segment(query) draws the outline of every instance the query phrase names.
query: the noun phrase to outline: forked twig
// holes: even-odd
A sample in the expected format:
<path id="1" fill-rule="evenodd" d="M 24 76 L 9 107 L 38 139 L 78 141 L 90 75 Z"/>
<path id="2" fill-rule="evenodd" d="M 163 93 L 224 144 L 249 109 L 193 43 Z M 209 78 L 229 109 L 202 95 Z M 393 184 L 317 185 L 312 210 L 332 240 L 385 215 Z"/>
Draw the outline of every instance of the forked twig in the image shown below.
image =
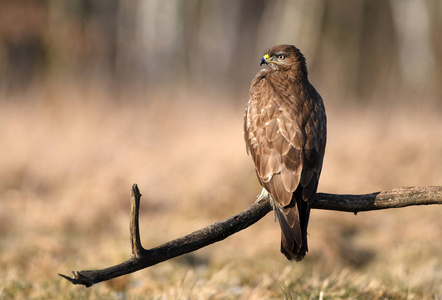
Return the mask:
<path id="1" fill-rule="evenodd" d="M 139 218 L 140 200 L 142 195 L 140 193 L 137 185 L 135 183 L 132 187 L 131 196 L 130 225 L 130 236 L 132 251 L 131 258 L 137 258 L 145 254 L 146 250 L 142 247 L 141 242 L 139 228 Z"/>
<path id="2" fill-rule="evenodd" d="M 220 241 L 233 234 L 246 228 L 255 223 L 273 209 L 269 198 L 265 198 L 253 204 L 241 213 L 211 225 L 185 236 L 148 250 L 144 249 L 141 244 L 139 230 L 139 212 L 141 195 L 136 184 L 132 185 L 131 200 L 130 227 L 130 237 L 132 248 L 132 255 L 127 261 L 111 267 L 99 270 L 73 271 L 73 278 L 60 274 L 59 275 L 74 284 L 79 284 L 89 287 L 94 284 L 134 272 L 181 255 L 194 251 L 211 244 Z M 422 187 L 408 187 L 368 194 L 358 195 L 342 195 L 318 193 L 310 207 L 314 209 L 324 209 L 357 213 L 361 211 L 367 211 L 391 208 L 396 208 L 417 205 L 442 204 L 442 186 L 424 186 Z"/>

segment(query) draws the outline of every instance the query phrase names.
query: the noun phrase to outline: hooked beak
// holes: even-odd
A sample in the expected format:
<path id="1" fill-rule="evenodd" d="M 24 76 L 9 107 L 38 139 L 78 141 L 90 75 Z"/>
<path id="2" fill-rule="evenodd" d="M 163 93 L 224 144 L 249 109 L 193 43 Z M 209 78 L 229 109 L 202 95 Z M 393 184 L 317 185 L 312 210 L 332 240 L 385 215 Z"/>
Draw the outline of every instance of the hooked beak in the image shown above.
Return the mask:
<path id="1" fill-rule="evenodd" d="M 260 62 L 260 66 L 264 64 L 268 65 L 269 64 L 269 60 L 268 62 L 269 55 L 267 54 L 266 54 L 261 58 Z"/>

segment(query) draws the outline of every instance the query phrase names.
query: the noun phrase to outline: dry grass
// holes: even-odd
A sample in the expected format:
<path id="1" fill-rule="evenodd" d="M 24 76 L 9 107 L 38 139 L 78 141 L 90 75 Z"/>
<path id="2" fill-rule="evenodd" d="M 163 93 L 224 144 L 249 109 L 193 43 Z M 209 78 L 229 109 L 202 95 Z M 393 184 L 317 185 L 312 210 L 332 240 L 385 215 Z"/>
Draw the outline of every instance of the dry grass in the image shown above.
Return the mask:
<path id="1" fill-rule="evenodd" d="M 260 191 L 250 158 L 246 156 L 242 133 L 242 106 L 191 98 L 174 100 L 158 97 L 137 102 L 111 102 L 99 94 L 80 95 L 64 91 L 49 95 L 34 95 L 29 100 L 15 99 L 2 103 L 0 114 L 0 269 L 0 299 L 282 299 L 341 299 L 442 299 L 442 220 L 440 207 L 418 207 L 357 214 L 317 211 L 312 212 L 310 231 L 310 252 L 302 263 L 289 263 L 279 252 L 279 229 L 270 215 L 250 228 L 217 244 L 125 277 L 89 288 L 74 286 L 56 275 L 71 270 L 100 268 L 118 263 L 128 258 L 130 251 L 128 239 L 128 196 L 132 183 L 138 183 L 143 194 L 141 222 L 143 245 L 154 246 L 241 211 L 251 203 Z M 427 109 L 415 110 L 339 109 L 328 104 L 329 140 L 324 168 L 319 191 L 340 193 L 363 193 L 404 186 L 440 185 L 442 181 L 442 129 L 441 114 Z"/>

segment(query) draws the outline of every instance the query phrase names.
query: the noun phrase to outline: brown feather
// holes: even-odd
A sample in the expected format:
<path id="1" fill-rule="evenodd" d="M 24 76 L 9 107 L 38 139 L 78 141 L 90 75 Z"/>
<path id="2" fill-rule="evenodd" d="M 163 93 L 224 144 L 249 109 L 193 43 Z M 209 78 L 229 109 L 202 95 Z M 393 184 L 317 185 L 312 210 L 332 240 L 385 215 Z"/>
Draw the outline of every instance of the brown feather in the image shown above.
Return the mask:
<path id="1" fill-rule="evenodd" d="M 307 229 L 310 210 L 309 203 L 316 192 L 324 156 L 326 140 L 326 120 L 325 111 L 322 99 L 308 80 L 308 74 L 304 56 L 296 47 L 288 45 L 280 45 L 266 51 L 270 61 L 267 67 L 258 72 L 252 82 L 244 122 L 245 137 L 247 152 L 252 156 L 259 181 L 272 196 L 276 215 L 280 225 L 282 234 L 281 241 L 281 251 L 289 259 L 301 260 L 308 250 L 307 241 Z M 277 57 L 282 54 L 286 57 L 283 61 L 277 61 Z"/>
<path id="2" fill-rule="evenodd" d="M 294 175 L 300 175 L 300 174 L 302 170 L 302 164 L 299 164 L 299 162 L 302 158 L 302 150 L 292 147 L 287 154 L 282 157 L 283 161 L 283 163 L 287 169 L 288 169 L 293 172 Z"/>
<path id="3" fill-rule="evenodd" d="M 276 119 L 272 119 L 271 121 L 267 121 L 265 124 L 266 138 L 267 136 L 268 141 L 272 142 L 274 141 L 281 136 L 278 125 Z"/>

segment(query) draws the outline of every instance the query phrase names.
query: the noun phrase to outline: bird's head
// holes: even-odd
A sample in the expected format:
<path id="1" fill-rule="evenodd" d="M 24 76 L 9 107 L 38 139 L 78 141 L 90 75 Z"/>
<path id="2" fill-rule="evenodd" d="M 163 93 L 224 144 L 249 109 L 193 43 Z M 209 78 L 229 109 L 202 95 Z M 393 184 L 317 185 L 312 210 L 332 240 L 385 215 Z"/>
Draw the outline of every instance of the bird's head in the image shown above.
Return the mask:
<path id="1" fill-rule="evenodd" d="M 307 75 L 307 70 L 305 58 L 298 48 L 292 45 L 278 45 L 266 51 L 260 61 L 260 65 L 265 64 L 269 68 L 276 70 L 282 70 L 293 69 Z"/>

